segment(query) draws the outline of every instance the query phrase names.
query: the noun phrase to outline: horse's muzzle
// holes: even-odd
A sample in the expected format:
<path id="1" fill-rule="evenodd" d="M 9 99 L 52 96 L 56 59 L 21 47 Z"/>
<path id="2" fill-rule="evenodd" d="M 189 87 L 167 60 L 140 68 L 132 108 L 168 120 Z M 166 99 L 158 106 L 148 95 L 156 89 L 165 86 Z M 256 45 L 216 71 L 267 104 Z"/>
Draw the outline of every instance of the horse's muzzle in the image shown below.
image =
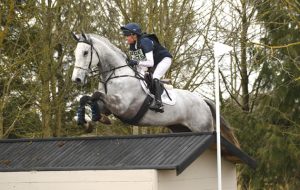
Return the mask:
<path id="1" fill-rule="evenodd" d="M 81 79 L 80 78 L 76 78 L 75 81 L 77 83 L 81 83 Z"/>

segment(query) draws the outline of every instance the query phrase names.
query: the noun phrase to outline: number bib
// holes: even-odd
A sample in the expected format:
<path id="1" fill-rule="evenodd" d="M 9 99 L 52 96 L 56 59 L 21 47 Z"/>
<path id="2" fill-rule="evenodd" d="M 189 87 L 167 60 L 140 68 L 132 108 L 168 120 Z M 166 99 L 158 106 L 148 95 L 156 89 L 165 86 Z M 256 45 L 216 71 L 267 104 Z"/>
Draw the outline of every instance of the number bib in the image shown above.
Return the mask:
<path id="1" fill-rule="evenodd" d="M 129 51 L 130 55 L 132 59 L 132 60 L 141 61 L 145 61 L 146 59 L 146 57 L 143 52 L 142 49 L 138 49 L 134 51 L 132 50 Z"/>

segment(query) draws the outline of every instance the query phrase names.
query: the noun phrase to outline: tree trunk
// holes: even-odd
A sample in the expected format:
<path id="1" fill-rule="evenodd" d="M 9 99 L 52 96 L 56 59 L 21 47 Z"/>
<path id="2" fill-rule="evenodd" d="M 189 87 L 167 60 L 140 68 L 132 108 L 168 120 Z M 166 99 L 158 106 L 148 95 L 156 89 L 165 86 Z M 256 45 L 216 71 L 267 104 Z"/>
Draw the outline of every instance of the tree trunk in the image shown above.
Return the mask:
<path id="1" fill-rule="evenodd" d="M 3 109 L 3 104 L 1 100 L 0 102 L 0 139 L 2 139 L 4 134 L 4 124 Z"/>
<path id="2" fill-rule="evenodd" d="M 14 11 L 15 1 L 11 0 L 7 2 L 8 9 L 8 13 L 6 17 L 7 18 L 2 18 L 5 17 L 4 13 L 5 6 L 1 7 L 0 10 L 1 10 L 0 17 L 0 21 L 6 21 L 5 23 L 1 23 L 5 25 L 1 25 L 2 27 L 0 31 L 0 53 L 3 46 L 3 42 L 8 32 L 8 30 L 10 26 L 13 21 L 14 17 Z M 5 84 L 2 84 L 2 85 L 0 89 L 3 92 L 0 92 L 0 139 L 4 138 L 4 118 L 3 114 L 6 102 L 5 97 L 5 92 L 4 88 Z M 1 62 L 1 57 L 0 60 Z M 4 83 L 6 82 L 2 82 Z"/>
<path id="3" fill-rule="evenodd" d="M 241 76 L 242 96 L 242 109 L 245 111 L 249 111 L 249 96 L 248 83 L 249 83 L 247 67 L 247 46 L 246 48 L 247 40 L 247 36 L 249 24 L 247 20 L 246 10 L 247 12 L 246 6 L 246 2 L 242 0 L 241 2 L 242 4 L 242 19 L 241 38 L 241 59 L 240 68 Z"/>
<path id="4" fill-rule="evenodd" d="M 42 91 L 41 96 L 41 103 L 40 101 L 42 116 L 42 136 L 45 137 L 50 137 L 51 135 L 51 116 L 50 95 L 50 88 L 51 72 L 51 68 L 50 66 L 53 58 L 53 54 L 51 44 L 52 17 L 51 8 L 52 2 L 51 0 L 47 0 L 47 6 L 43 0 L 43 11 L 45 14 L 43 15 L 44 27 L 44 32 L 41 37 L 42 41 L 43 41 L 42 50 L 42 59 L 40 63 L 39 72 L 41 80 L 41 87 Z"/>
<path id="5" fill-rule="evenodd" d="M 51 135 L 51 130 L 50 126 L 51 120 L 50 101 L 49 81 L 44 81 L 46 82 L 42 82 L 42 89 L 41 100 L 40 105 L 41 103 L 42 121 L 42 136 L 45 137 L 50 137 Z"/>
<path id="6" fill-rule="evenodd" d="M 55 115 L 55 125 L 53 126 L 55 130 L 55 134 L 54 135 L 58 137 L 61 136 L 61 131 L 63 123 L 63 118 L 65 106 L 64 98 L 65 90 L 64 91 L 65 84 L 63 78 L 63 69 L 61 65 L 63 65 L 63 54 L 62 45 L 60 44 L 58 44 L 56 48 L 56 49 L 58 56 L 58 60 L 57 65 L 55 69 L 55 74 L 56 72 L 55 78 L 53 75 L 53 83 L 55 83 L 54 88 L 52 93 L 55 98 L 55 105 L 54 110 L 55 110 L 53 114 Z"/>
<path id="7" fill-rule="evenodd" d="M 3 21 L 7 21 L 5 22 L 4 22 L 4 26 L 2 26 L 3 23 L 1 23 L 1 27 L 0 34 L 0 52 L 1 50 L 3 45 L 3 41 L 5 37 L 8 32 L 12 22 L 13 22 L 14 18 L 15 1 L 13 0 L 9 0 L 7 4 L 8 4 L 8 11 L 7 16 L 6 18 L 2 18 L 5 16 L 3 12 L 4 12 L 5 6 L 1 7 L 0 20 L 1 22 Z"/>

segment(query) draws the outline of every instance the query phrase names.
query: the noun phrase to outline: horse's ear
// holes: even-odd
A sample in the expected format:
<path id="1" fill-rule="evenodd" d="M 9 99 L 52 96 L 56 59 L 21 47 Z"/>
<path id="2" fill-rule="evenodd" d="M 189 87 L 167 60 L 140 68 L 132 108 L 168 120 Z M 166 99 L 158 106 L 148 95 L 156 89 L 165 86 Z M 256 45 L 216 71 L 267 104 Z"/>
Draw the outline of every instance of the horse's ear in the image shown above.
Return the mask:
<path id="1" fill-rule="evenodd" d="M 84 39 L 87 40 L 87 38 L 84 32 L 82 30 L 81 34 Z"/>
<path id="2" fill-rule="evenodd" d="M 79 37 L 73 32 L 71 32 L 73 38 L 78 42 L 79 41 Z"/>

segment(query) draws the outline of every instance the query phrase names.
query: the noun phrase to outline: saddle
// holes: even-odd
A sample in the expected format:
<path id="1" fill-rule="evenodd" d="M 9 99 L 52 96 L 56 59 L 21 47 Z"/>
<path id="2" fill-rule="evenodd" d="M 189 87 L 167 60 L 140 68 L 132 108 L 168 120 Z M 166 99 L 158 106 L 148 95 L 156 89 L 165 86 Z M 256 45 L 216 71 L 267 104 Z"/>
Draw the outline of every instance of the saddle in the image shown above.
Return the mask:
<path id="1" fill-rule="evenodd" d="M 172 89 L 173 89 L 173 87 L 169 79 L 162 79 L 164 80 L 160 80 L 163 90 L 164 89 L 161 95 L 162 101 L 165 104 L 171 105 L 175 105 L 176 101 L 176 97 Z M 153 81 L 153 77 L 151 73 L 146 73 L 148 72 L 144 73 L 144 80 L 140 80 L 141 85 L 144 91 L 149 95 L 153 97 L 153 95 L 155 92 L 155 90 Z"/>
<path id="2" fill-rule="evenodd" d="M 153 80 L 153 75 L 150 73 L 145 73 L 144 78 L 146 83 L 146 87 L 147 87 L 152 95 L 153 93 L 154 95 L 155 91 Z M 171 84 L 171 80 L 169 79 L 162 79 L 161 78 L 160 83 L 163 89 L 171 89 L 174 87 Z M 163 94 L 162 92 L 161 96 Z"/>
<path id="3" fill-rule="evenodd" d="M 147 94 L 147 95 L 144 101 L 136 115 L 132 118 L 128 119 L 129 118 L 123 118 L 119 116 L 115 115 L 115 117 L 116 117 L 122 121 L 129 124 L 137 124 L 147 111 L 148 111 L 150 103 L 153 101 L 153 94 L 155 93 L 155 89 L 153 79 L 152 74 L 148 73 L 145 73 L 144 76 L 144 80 L 140 80 L 141 85 L 143 89 Z M 174 100 L 176 99 L 174 93 L 171 91 L 168 92 L 164 86 L 165 83 L 161 81 L 160 82 L 164 90 L 161 95 L 162 101 L 164 103 L 170 105 L 174 105 L 176 101 Z"/>
<path id="4" fill-rule="evenodd" d="M 145 73 L 144 77 L 147 87 L 152 95 L 153 94 L 155 93 L 154 89 L 155 90 L 153 82 L 153 77 L 151 73 Z"/>

